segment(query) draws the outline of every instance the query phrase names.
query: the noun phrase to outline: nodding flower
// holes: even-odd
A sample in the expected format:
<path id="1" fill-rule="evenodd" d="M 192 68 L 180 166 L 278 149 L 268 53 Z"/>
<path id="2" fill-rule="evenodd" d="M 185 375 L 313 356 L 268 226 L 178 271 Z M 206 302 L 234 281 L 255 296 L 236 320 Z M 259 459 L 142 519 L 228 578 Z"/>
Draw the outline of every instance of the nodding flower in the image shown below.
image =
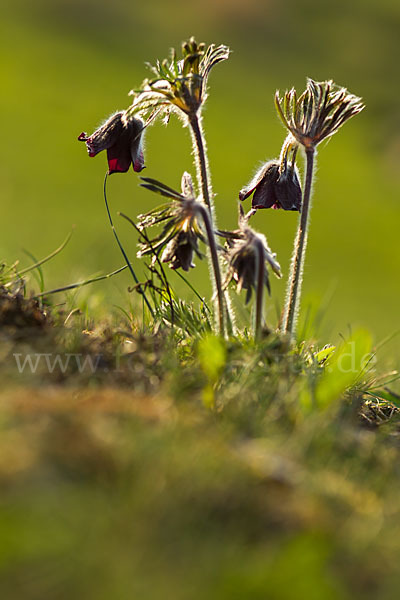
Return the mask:
<path id="1" fill-rule="evenodd" d="M 169 263 L 170 268 L 175 270 L 176 269 L 181 268 L 185 271 L 189 271 L 189 268 L 194 268 L 193 257 L 195 252 L 199 257 L 200 255 L 198 248 L 198 235 L 191 230 L 193 229 L 188 227 L 187 231 L 181 229 L 176 236 L 171 239 L 166 246 L 161 256 L 161 261 L 165 263 Z"/>
<path id="2" fill-rule="evenodd" d="M 239 199 L 243 201 L 254 193 L 252 200 L 252 209 L 258 209 L 269 208 L 289 210 L 290 211 L 300 211 L 302 194 L 301 188 L 298 177 L 297 169 L 293 163 L 289 164 L 285 161 L 283 168 L 280 160 L 271 160 L 264 164 L 247 186 L 242 189 L 239 194 Z"/>
<path id="3" fill-rule="evenodd" d="M 257 284 L 258 261 L 261 254 L 264 265 L 264 273 L 263 277 L 264 283 L 270 293 L 269 273 L 268 275 L 267 263 L 279 279 L 281 276 L 281 271 L 280 266 L 276 259 L 276 254 L 272 252 L 268 245 L 265 236 L 254 231 L 248 224 L 248 216 L 245 216 L 241 204 L 239 207 L 239 229 L 232 231 L 219 231 L 218 234 L 222 237 L 226 239 L 226 244 L 225 259 L 228 264 L 228 271 L 224 286 L 227 287 L 232 280 L 236 281 L 238 294 L 243 289 L 247 291 L 245 303 L 248 303 L 252 294 L 252 290 L 256 288 Z"/>
<path id="4" fill-rule="evenodd" d="M 142 178 L 143 182 L 142 186 L 150 190 L 160 194 L 170 199 L 170 203 L 166 204 L 138 217 L 138 227 L 143 230 L 149 226 L 163 224 L 163 228 L 159 236 L 150 241 L 140 243 L 139 257 L 149 254 L 157 253 L 162 250 L 161 261 L 169 264 L 172 269 L 181 268 L 186 271 L 195 266 L 193 262 L 194 253 L 201 259 L 201 254 L 198 247 L 198 240 L 205 242 L 205 237 L 199 219 L 203 207 L 196 199 L 191 177 L 188 173 L 184 173 L 182 180 L 182 193 L 178 192 L 160 182 L 150 178 Z"/>
<path id="5" fill-rule="evenodd" d="M 93 157 L 103 150 L 107 150 L 107 157 L 109 169 L 108 174 L 127 172 L 132 164 L 134 171 L 139 172 L 145 168 L 142 146 L 143 129 L 144 127 L 142 120 L 128 115 L 126 111 L 122 111 L 114 114 L 98 129 L 90 136 L 83 132 L 77 139 L 86 143 L 88 153 L 90 157 Z"/>

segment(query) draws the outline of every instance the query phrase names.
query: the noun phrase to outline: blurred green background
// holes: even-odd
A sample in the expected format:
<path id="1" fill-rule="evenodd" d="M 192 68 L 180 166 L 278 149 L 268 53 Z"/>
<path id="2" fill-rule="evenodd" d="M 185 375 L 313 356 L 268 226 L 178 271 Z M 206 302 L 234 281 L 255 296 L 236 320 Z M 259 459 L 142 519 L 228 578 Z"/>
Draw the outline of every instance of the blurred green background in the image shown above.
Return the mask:
<path id="1" fill-rule="evenodd" d="M 0 33 L 2 71 L 1 118 L 2 125 L 1 164 L 2 212 L 0 256 L 8 262 L 24 258 L 23 247 L 39 258 L 58 246 L 75 224 L 77 228 L 68 247 L 45 268 L 47 288 L 117 268 L 123 263 L 107 224 L 101 188 L 106 167 L 105 155 L 90 160 L 77 138 L 81 131 L 92 132 L 109 114 L 128 105 L 128 90 L 139 85 L 148 72 L 143 63 L 167 56 L 169 49 L 193 34 L 201 41 L 229 44 L 233 51 L 230 61 L 215 68 L 210 79 L 210 95 L 204 118 L 220 227 L 234 227 L 237 214 L 237 194 L 263 160 L 277 156 L 285 134 L 274 111 L 273 96 L 276 89 L 305 88 L 305 78 L 332 79 L 365 99 L 367 110 L 347 124 L 330 143 L 320 147 L 305 282 L 303 320 L 307 306 L 321 307 L 325 315 L 318 332 L 321 341 L 333 342 L 356 326 L 368 327 L 379 341 L 398 329 L 399 271 L 400 172 L 397 166 L 400 148 L 400 80 L 396 74 L 400 47 L 400 4 L 393 0 L 362 0 L 327 2 L 262 0 L 203 0 L 202 4 L 155 0 L 144 2 L 90 0 L 3 0 Z M 146 139 L 146 175 L 176 186 L 184 169 L 192 170 L 189 134 L 174 117 L 167 129 L 159 124 L 149 129 Z M 266 235 L 286 274 L 298 215 L 281 211 L 261 211 L 252 222 Z M 158 204 L 157 197 L 138 187 L 138 176 L 131 171 L 125 175 L 114 175 L 109 182 L 109 198 L 113 211 L 121 210 L 133 216 Z M 111 311 L 114 303 L 127 304 L 129 277 L 125 273 L 117 279 L 90 288 L 90 302 Z M 269 310 L 269 321 L 275 321 L 276 307 L 282 303 L 286 280 L 274 282 Z M 121 236 L 132 257 L 135 252 L 135 238 L 127 224 L 116 218 Z M 200 264 L 194 278 L 201 292 L 207 294 L 207 267 Z M 385 355 L 394 357 L 398 338 L 385 345 Z M 180 283 L 173 273 L 170 281 Z"/>

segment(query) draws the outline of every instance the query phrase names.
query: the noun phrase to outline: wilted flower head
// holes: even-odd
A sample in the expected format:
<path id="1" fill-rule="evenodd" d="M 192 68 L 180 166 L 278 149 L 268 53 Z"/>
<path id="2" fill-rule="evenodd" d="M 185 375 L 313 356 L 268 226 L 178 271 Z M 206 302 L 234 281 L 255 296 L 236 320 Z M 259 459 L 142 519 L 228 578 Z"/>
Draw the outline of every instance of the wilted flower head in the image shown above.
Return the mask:
<path id="1" fill-rule="evenodd" d="M 152 79 L 147 79 L 143 82 L 141 90 L 129 93 L 134 97 L 131 112 L 159 111 L 169 114 L 171 109 L 177 109 L 187 115 L 195 115 L 206 99 L 206 91 L 208 78 L 210 71 L 213 66 L 229 57 L 229 48 L 223 45 L 217 46 L 213 45 L 207 46 L 203 43 L 197 44 L 193 37 L 182 44 L 182 60 L 177 60 L 176 53 L 173 48 L 170 60 L 157 61 L 156 65 L 148 65 L 156 77 Z"/>
<path id="2" fill-rule="evenodd" d="M 267 263 L 279 279 L 281 276 L 280 264 L 276 261 L 276 254 L 272 252 L 268 245 L 265 236 L 254 231 L 248 224 L 248 219 L 244 214 L 243 207 L 239 206 L 239 229 L 232 231 L 220 231 L 219 234 L 226 239 L 227 251 L 226 249 L 225 258 L 228 264 L 228 271 L 225 286 L 229 284 L 232 279 L 237 283 L 237 290 L 239 293 L 242 289 L 247 290 L 245 303 L 248 303 L 251 297 L 253 288 L 257 286 L 257 272 L 260 248 L 262 249 L 264 260 L 264 282 L 270 294 L 270 289 L 269 276 L 267 268 Z"/>
<path id="3" fill-rule="evenodd" d="M 275 102 L 278 113 L 285 126 L 296 140 L 306 148 L 313 148 L 323 140 L 331 136 L 348 120 L 353 116 L 362 111 L 365 107 L 360 98 L 349 93 L 347 89 L 336 85 L 331 81 L 318 82 L 308 79 L 306 89 L 299 98 L 294 88 L 286 92 L 281 99 L 277 90 L 275 97 Z"/>
<path id="4" fill-rule="evenodd" d="M 141 172 L 144 168 L 144 160 L 142 148 L 143 123 L 142 120 L 128 115 L 126 111 L 122 111 L 114 114 L 98 129 L 90 136 L 83 132 L 78 138 L 79 141 L 85 141 L 89 156 L 93 157 L 103 150 L 107 150 L 107 157 L 109 168 L 108 174 L 128 171 L 131 164 L 136 172 Z"/>
<path id="5" fill-rule="evenodd" d="M 190 267 L 194 267 L 193 260 L 193 252 L 202 258 L 198 248 L 198 240 L 205 241 L 198 219 L 198 202 L 195 196 L 191 176 L 185 172 L 182 179 L 182 194 L 156 180 L 149 178 L 141 178 L 145 182 L 141 185 L 168 198 L 172 201 L 143 215 L 139 215 L 138 227 L 141 229 L 160 224 L 164 225 L 160 235 L 147 243 L 140 243 L 141 248 L 138 253 L 139 257 L 163 250 L 160 261 L 169 263 L 172 269 L 181 268 L 187 272 Z"/>
<path id="6" fill-rule="evenodd" d="M 164 250 L 161 257 L 161 262 L 170 263 L 170 269 L 176 269 L 181 268 L 185 271 L 187 271 L 195 266 L 193 263 L 193 253 L 196 252 L 199 256 L 198 245 L 198 235 L 189 228 L 188 231 L 181 230 L 178 234 L 169 241 Z"/>
<path id="7" fill-rule="evenodd" d="M 243 201 L 249 197 L 254 192 L 252 200 L 252 209 L 272 208 L 277 209 L 281 208 L 285 210 L 300 211 L 302 194 L 298 176 L 297 169 L 293 163 L 289 164 L 285 163 L 283 167 L 279 160 L 271 160 L 262 166 L 250 183 L 239 192 L 239 199 Z"/>

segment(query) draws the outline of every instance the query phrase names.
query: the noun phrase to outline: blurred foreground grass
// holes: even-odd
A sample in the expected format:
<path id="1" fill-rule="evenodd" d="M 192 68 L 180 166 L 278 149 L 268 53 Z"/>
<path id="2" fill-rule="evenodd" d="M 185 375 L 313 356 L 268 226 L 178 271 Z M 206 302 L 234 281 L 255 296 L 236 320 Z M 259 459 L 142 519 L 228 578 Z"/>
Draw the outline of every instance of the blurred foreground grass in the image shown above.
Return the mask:
<path id="1" fill-rule="evenodd" d="M 195 395 L 178 400 L 162 390 L 155 397 L 108 388 L 69 391 L 51 387 L 43 389 L 14 389 L 0 393 L 1 436 L 0 485 L 0 589 L 2 597 L 12 600 L 143 598 L 222 599 L 270 598 L 389 599 L 396 597 L 400 576 L 397 558 L 400 543 L 398 417 L 386 426 L 366 428 L 357 417 L 357 399 L 338 414 L 315 414 L 296 423 L 278 417 L 281 398 L 262 408 L 243 398 L 236 407 L 218 414 L 207 411 Z"/>
<path id="2" fill-rule="evenodd" d="M 67 319 L 63 308 L 45 312 L 33 301 L 2 292 L 0 300 L 1 377 L 3 384 L 0 394 L 0 594 L 8 600 L 124 599 L 140 597 L 144 599 L 309 599 L 392 600 L 400 583 L 400 570 L 397 559 L 400 548 L 399 420 L 398 397 L 390 391 L 393 374 L 383 374 L 365 362 L 370 353 L 370 337 L 361 331 L 335 351 L 307 346 L 291 351 L 285 340 L 271 334 L 256 345 L 244 335 L 226 342 L 206 332 L 197 333 L 178 327 L 173 331 L 161 323 L 145 331 L 126 319 L 111 323 L 95 323 L 76 313 Z M 41 357 L 36 368 L 22 367 L 28 357 Z M 75 357 L 86 361 L 81 369 Z"/>

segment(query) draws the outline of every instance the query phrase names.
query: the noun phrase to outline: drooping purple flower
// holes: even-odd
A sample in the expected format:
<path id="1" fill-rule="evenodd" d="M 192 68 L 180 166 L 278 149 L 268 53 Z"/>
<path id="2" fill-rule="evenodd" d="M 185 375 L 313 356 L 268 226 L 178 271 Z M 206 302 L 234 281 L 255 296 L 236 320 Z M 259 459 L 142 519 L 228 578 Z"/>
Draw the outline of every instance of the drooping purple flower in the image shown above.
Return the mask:
<path id="1" fill-rule="evenodd" d="M 237 291 L 240 293 L 242 289 L 246 290 L 246 296 L 245 303 L 248 303 L 252 294 L 252 290 L 256 288 L 257 284 L 257 275 L 260 245 L 261 245 L 264 265 L 263 272 L 263 279 L 269 293 L 270 289 L 269 276 L 267 268 L 267 263 L 279 279 L 281 276 L 280 266 L 276 259 L 276 254 L 272 252 L 264 235 L 255 232 L 248 224 L 249 215 L 245 215 L 242 206 L 239 204 L 239 229 L 232 231 L 219 231 L 218 234 L 222 237 L 226 239 L 226 248 L 224 257 L 228 264 L 228 269 L 224 286 L 227 287 L 232 280 L 236 282 L 237 286 Z"/>
<path id="2" fill-rule="evenodd" d="M 185 271 L 189 271 L 190 268 L 194 268 L 195 266 L 193 262 L 194 252 L 201 258 L 201 255 L 198 248 L 198 237 L 191 227 L 186 230 L 182 230 L 174 237 L 169 241 L 164 250 L 161 257 L 161 262 L 170 263 L 170 268 L 174 270 L 181 268 Z"/>
<path id="3" fill-rule="evenodd" d="M 134 171 L 139 172 L 144 169 L 144 159 L 142 147 L 143 123 L 140 119 L 133 117 L 127 117 L 126 112 L 122 111 L 114 114 L 98 129 L 90 136 L 83 132 L 77 139 L 86 143 L 88 153 L 90 157 L 93 157 L 103 150 L 107 150 L 107 157 L 109 168 L 109 174 L 120 172 L 127 172 L 132 164 Z"/>
<path id="4" fill-rule="evenodd" d="M 194 187 L 190 174 L 185 172 L 182 177 L 181 184 L 181 193 L 156 180 L 149 178 L 141 178 L 143 182 L 142 186 L 170 199 L 170 203 L 154 209 L 143 215 L 139 215 L 138 227 L 142 230 L 155 225 L 162 225 L 162 232 L 152 240 L 147 239 L 143 242 L 139 242 L 140 248 L 138 257 L 157 252 L 162 249 L 161 259 L 162 263 L 169 263 L 170 268 L 174 270 L 181 268 L 186 271 L 194 267 L 193 260 L 195 253 L 199 258 L 203 258 L 198 246 L 198 241 L 206 242 L 200 223 L 199 206 L 203 206 L 196 198 Z"/>
<path id="5" fill-rule="evenodd" d="M 302 194 L 296 167 L 292 165 L 286 165 L 282 170 L 280 161 L 276 160 L 271 160 L 264 165 L 257 173 L 250 183 L 241 190 L 239 194 L 239 200 L 244 200 L 254 193 L 252 200 L 252 209 L 270 208 L 294 211 L 300 211 Z"/>

